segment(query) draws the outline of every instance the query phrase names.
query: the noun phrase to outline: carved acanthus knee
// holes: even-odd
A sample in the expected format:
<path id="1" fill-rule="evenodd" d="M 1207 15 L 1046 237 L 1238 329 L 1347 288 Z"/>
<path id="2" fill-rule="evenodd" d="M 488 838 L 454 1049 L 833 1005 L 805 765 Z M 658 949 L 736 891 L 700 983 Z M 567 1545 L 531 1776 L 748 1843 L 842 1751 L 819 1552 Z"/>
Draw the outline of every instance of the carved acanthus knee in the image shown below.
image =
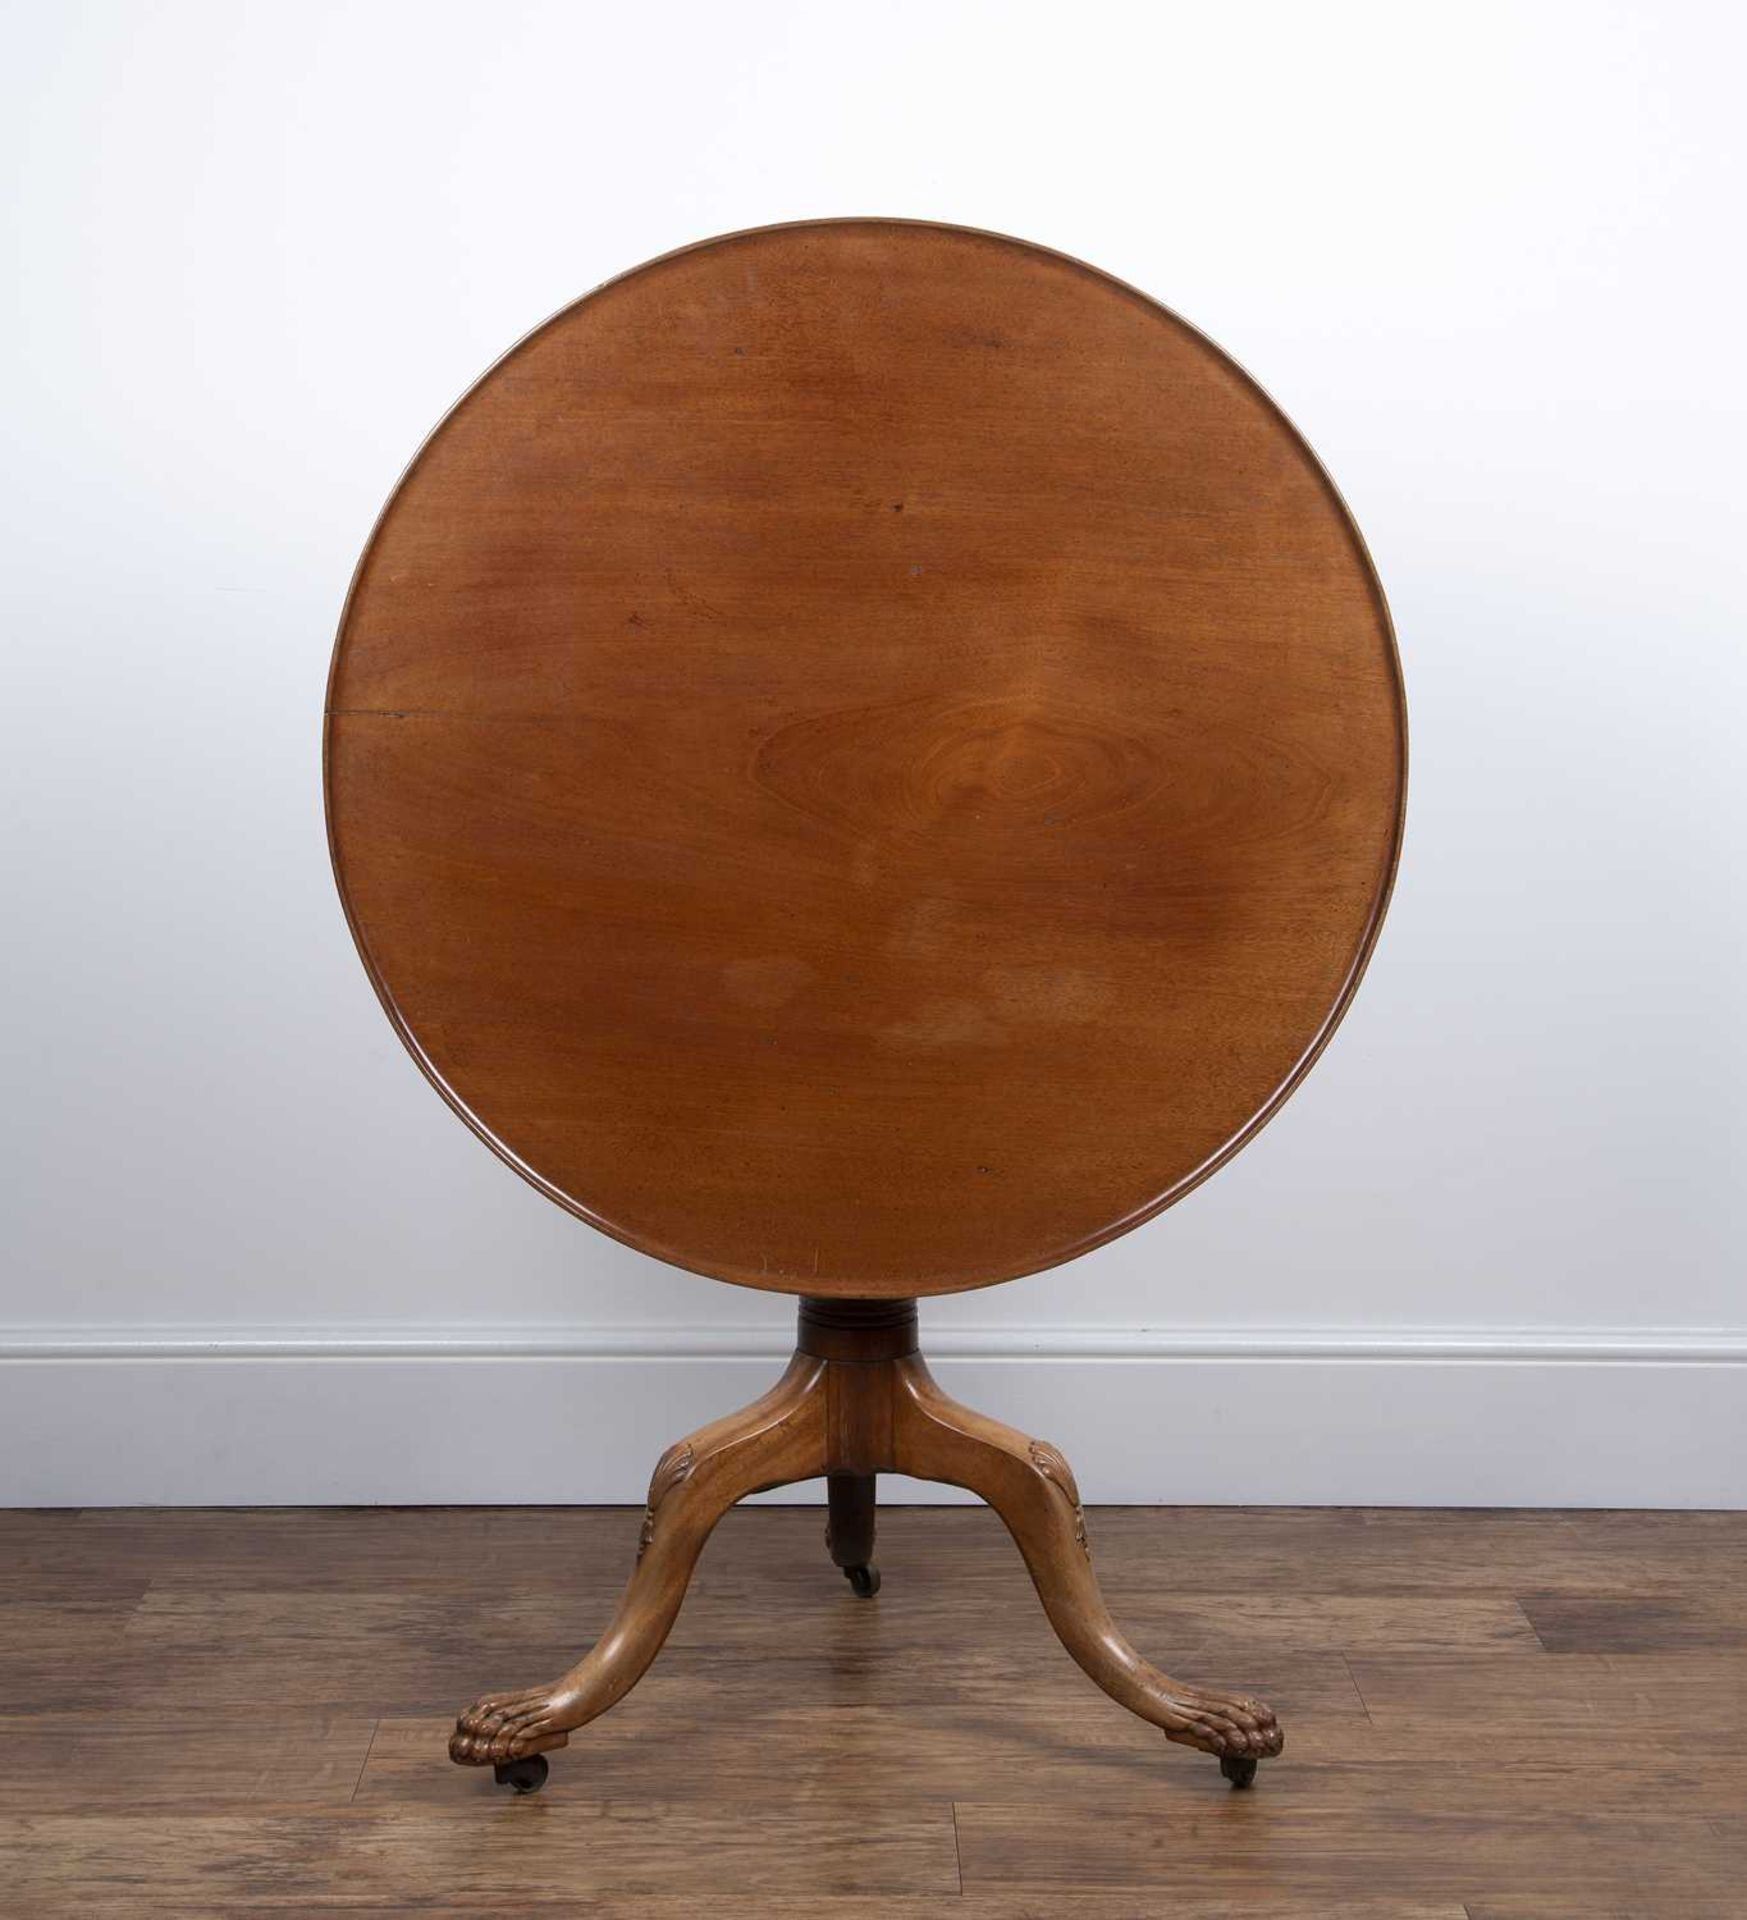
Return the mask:
<path id="1" fill-rule="evenodd" d="M 1032 1464 L 1060 1495 L 1070 1509 L 1075 1540 L 1083 1553 L 1089 1557 L 1090 1551 L 1082 1503 L 1075 1479 L 1068 1462 L 1058 1449 L 1045 1441 L 1034 1440 L 1029 1443 L 1028 1452 Z"/>
<path id="2" fill-rule="evenodd" d="M 669 1447 L 660 1457 L 651 1479 L 639 1539 L 637 1558 L 640 1562 L 654 1539 L 659 1509 L 667 1494 L 690 1474 L 694 1463 L 694 1452 L 690 1442 L 682 1440 Z"/>

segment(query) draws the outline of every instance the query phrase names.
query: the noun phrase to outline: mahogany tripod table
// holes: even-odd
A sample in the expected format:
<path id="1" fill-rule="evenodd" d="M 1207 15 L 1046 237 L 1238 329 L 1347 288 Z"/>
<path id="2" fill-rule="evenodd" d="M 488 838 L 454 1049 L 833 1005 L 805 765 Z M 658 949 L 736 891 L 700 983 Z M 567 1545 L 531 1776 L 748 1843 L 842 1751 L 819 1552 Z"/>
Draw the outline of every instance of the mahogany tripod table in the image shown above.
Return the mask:
<path id="1" fill-rule="evenodd" d="M 430 1081 L 485 1142 L 551 1199 L 634 1248 L 725 1282 L 801 1295 L 796 1356 L 766 1396 L 668 1448 L 654 1471 L 635 1572 L 605 1637 L 557 1681 L 482 1699 L 460 1717 L 449 1752 L 524 1791 L 546 1778 L 545 1754 L 631 1689 L 663 1644 L 711 1527 L 749 1492 L 826 1476 L 831 1560 L 873 1597 L 876 1474 L 893 1471 L 973 1490 L 1005 1520 L 1067 1650 L 1111 1696 L 1245 1785 L 1282 1744 L 1276 1716 L 1255 1698 L 1169 1679 L 1131 1649 L 1100 1600 L 1074 1477 L 1060 1452 L 951 1401 L 918 1352 L 916 1301 L 1055 1267 L 1181 1198 L 1255 1133 L 1308 1069 L 1353 994 L 1383 917 L 1400 839 L 1406 750 L 1402 685 L 1382 593 L 1352 521 L 1306 443 L 1244 373 L 1174 314 L 1088 266 L 1006 238 L 933 224 L 847 219 L 760 230 L 689 247 L 609 283 L 537 329 L 471 389 L 422 448 L 373 531 L 344 613 L 328 694 L 326 780 L 333 859 L 356 942 L 389 1016 Z"/>

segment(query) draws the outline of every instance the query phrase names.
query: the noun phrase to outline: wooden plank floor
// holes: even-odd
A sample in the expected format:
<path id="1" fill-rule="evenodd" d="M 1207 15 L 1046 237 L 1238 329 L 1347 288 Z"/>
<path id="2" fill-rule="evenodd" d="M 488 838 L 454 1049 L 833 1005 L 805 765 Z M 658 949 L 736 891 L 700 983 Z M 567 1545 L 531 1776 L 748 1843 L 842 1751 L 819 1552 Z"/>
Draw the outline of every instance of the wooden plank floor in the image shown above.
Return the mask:
<path id="1" fill-rule="evenodd" d="M 1051 1639 L 1012 1546 L 983 1509 L 896 1509 L 881 1515 L 882 1596 L 858 1603 L 824 1557 L 818 1508 L 736 1511 L 717 1532 L 669 1648 L 640 1689 L 556 1756 L 545 1792 L 521 1801 L 443 1755 L 454 1710 L 484 1686 L 548 1678 L 601 1628 L 632 1559 L 639 1517 L 632 1509 L 159 1511 L 0 1513 L 0 1910 L 7 1914 L 528 1913 L 745 1920 L 1116 1920 L 1116 1916 L 1388 1916 L 1390 1920 L 1682 1920 L 1747 1915 L 1747 1514 L 1094 1509 L 1091 1536 L 1110 1601 L 1140 1647 L 1175 1673 L 1253 1687 L 1283 1713 L 1288 1747 L 1250 1793 L 1232 1793 L 1211 1760 L 1171 1746 L 1095 1692 Z"/>

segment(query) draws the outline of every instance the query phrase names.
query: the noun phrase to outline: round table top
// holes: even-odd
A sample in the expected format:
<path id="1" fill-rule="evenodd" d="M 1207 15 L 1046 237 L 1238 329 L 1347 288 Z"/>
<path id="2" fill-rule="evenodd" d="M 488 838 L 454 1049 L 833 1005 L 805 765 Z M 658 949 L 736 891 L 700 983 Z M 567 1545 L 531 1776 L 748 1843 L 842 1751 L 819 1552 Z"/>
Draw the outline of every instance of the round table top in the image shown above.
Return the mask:
<path id="1" fill-rule="evenodd" d="M 866 1297 L 943 1294 L 1027 1274 L 1094 1248 L 1173 1202 L 1257 1131 L 1317 1055 L 1355 988 L 1382 918 L 1401 834 L 1405 728 L 1398 664 L 1381 590 L 1351 519 L 1306 443 L 1248 377 L 1187 323 L 1102 272 L 1013 239 L 930 224 L 853 219 L 754 231 L 686 248 L 613 281 L 538 328 L 468 392 L 415 457 L 362 556 L 338 640 L 328 705 L 327 786 L 334 862 L 355 936 L 384 1004 L 425 1073 L 486 1142 L 550 1197 L 621 1240 L 682 1267 L 765 1290 Z"/>

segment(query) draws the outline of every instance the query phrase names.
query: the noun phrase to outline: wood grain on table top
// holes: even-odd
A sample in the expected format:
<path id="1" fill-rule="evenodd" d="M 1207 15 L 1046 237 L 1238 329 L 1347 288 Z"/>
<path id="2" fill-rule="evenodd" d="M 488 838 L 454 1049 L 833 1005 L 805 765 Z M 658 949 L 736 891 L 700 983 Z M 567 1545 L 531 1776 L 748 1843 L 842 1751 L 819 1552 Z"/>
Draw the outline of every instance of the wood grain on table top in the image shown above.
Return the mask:
<path id="1" fill-rule="evenodd" d="M 331 684 L 326 771 L 335 862 L 355 932 L 387 1005 L 437 1084 L 514 1166 L 594 1224 L 673 1263 L 758 1288 L 860 1296 L 949 1293 L 1063 1262 L 1168 1205 L 1244 1139 L 1292 1085 L 1342 1010 L 1376 934 L 1398 849 L 1404 781 L 1403 697 L 1383 597 L 1350 518 L 1303 441 L 1244 373 L 1170 312 L 1096 271 L 1014 240 L 934 226 L 865 220 L 768 229 L 682 251 L 611 283 L 539 328 L 468 394 L 423 448 L 372 536 L 345 613 Z"/>

